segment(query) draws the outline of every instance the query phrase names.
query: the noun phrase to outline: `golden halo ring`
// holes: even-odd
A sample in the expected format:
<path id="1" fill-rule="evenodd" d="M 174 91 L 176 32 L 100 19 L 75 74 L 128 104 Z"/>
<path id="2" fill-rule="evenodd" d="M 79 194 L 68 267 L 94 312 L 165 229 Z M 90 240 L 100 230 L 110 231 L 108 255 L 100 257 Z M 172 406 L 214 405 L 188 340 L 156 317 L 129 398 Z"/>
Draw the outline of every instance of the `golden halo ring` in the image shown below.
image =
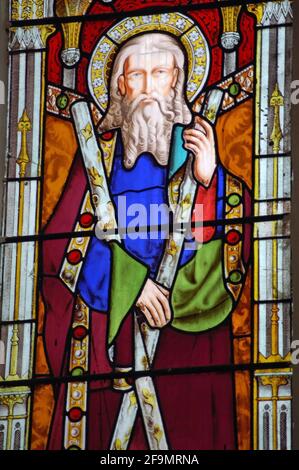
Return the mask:
<path id="1" fill-rule="evenodd" d="M 202 32 L 192 19 L 178 12 L 148 15 L 125 18 L 109 29 L 106 34 L 102 36 L 96 46 L 91 59 L 88 74 L 88 81 L 89 89 L 93 98 L 103 113 L 108 106 L 108 90 L 109 76 L 113 63 L 114 58 L 123 42 L 138 34 L 146 32 L 166 32 L 178 37 L 181 41 L 187 53 L 188 59 L 188 83 L 186 93 L 189 102 L 193 102 L 204 86 L 209 72 L 210 60 L 210 51 L 206 40 Z"/>

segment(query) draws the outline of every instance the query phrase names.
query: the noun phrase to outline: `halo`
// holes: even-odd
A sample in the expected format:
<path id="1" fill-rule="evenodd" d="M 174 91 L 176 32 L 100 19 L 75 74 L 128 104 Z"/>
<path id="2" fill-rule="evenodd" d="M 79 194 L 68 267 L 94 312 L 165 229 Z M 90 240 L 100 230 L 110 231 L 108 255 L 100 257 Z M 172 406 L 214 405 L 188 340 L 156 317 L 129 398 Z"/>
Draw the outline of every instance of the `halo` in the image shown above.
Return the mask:
<path id="1" fill-rule="evenodd" d="M 187 53 L 189 66 L 188 69 L 188 83 L 186 93 L 189 102 L 193 102 L 202 89 L 206 81 L 208 75 L 210 62 L 210 51 L 206 40 L 202 32 L 192 19 L 178 12 L 168 13 L 126 18 L 116 24 L 104 35 L 99 40 L 92 55 L 88 72 L 88 82 L 90 91 L 95 101 L 102 111 L 105 112 L 108 102 L 108 92 L 109 74 L 111 70 L 114 58 L 123 42 L 139 33 L 148 32 L 167 32 L 179 38 L 183 45 Z"/>

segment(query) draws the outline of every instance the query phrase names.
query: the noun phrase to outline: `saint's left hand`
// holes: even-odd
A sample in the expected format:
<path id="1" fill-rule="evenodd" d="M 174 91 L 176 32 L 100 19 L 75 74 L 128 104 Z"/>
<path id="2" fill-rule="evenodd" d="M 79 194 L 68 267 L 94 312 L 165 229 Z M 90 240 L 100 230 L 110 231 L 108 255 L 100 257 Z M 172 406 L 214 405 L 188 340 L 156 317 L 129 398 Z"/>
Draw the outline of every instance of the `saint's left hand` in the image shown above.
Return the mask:
<path id="1" fill-rule="evenodd" d="M 209 186 L 211 180 L 216 166 L 216 156 L 214 132 L 212 126 L 199 116 L 195 116 L 195 120 L 196 126 L 200 129 L 190 128 L 186 129 L 183 134 L 184 142 L 185 142 L 184 147 L 192 152 L 195 156 L 193 169 L 194 176 L 198 182 L 202 183 L 205 186 Z"/>

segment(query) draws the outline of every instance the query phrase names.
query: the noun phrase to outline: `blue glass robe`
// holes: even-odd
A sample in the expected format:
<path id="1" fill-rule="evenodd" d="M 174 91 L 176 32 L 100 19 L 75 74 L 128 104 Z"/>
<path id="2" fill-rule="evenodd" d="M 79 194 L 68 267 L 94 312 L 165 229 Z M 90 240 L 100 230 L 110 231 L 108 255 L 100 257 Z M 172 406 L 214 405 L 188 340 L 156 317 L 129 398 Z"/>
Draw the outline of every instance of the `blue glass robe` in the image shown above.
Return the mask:
<path id="1" fill-rule="evenodd" d="M 149 268 L 149 277 L 155 279 L 165 247 L 165 231 L 151 232 L 148 226 L 154 222 L 149 218 L 151 205 L 164 206 L 157 223 L 169 225 L 169 213 L 165 208 L 169 205 L 168 196 L 168 185 L 171 178 L 185 162 L 187 157 L 187 152 L 183 147 L 182 126 L 176 126 L 174 130 L 170 157 L 169 166 L 160 166 L 150 153 L 141 153 L 132 169 L 126 169 L 123 164 L 124 158 L 122 141 L 119 133 L 118 134 L 110 179 L 110 192 L 117 214 L 119 207 L 118 227 L 125 229 L 137 225 L 133 223 L 137 214 L 133 205 L 141 205 L 143 209 L 137 220 L 143 227 L 147 227 L 146 231 L 139 233 L 137 237 L 128 235 L 123 238 L 123 245 L 128 254 Z M 111 270 L 111 251 L 108 243 L 93 236 L 91 240 L 77 286 L 78 291 L 83 299 L 92 309 L 104 312 L 109 312 L 109 305 Z M 217 191 L 217 218 L 223 219 L 224 197 L 224 172 L 222 167 L 218 164 Z M 195 254 L 196 250 L 190 249 L 190 240 L 188 240 L 188 249 L 183 249 L 180 260 L 179 266 L 186 264 Z M 214 238 L 218 238 L 222 231 L 219 227 Z M 130 215 L 128 210 L 131 206 L 132 211 Z M 122 210 L 125 205 L 127 210 Z"/>

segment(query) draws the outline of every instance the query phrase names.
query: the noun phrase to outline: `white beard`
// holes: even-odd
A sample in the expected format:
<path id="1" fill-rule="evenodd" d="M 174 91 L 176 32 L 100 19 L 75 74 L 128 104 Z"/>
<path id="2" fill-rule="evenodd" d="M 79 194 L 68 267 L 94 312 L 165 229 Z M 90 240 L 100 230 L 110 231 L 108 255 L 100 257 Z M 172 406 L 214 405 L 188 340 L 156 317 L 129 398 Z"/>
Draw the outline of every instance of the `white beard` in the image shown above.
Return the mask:
<path id="1" fill-rule="evenodd" d="M 171 137 L 173 125 L 176 122 L 173 103 L 174 95 L 174 91 L 170 96 L 166 98 L 153 91 L 150 97 L 155 101 L 147 104 L 142 104 L 142 100 L 150 98 L 146 95 L 139 95 L 136 99 L 129 103 L 125 97 L 122 103 L 121 107 L 123 119 L 121 129 L 124 146 L 124 166 L 129 169 L 133 167 L 139 155 L 144 152 L 150 152 L 159 164 L 165 166 L 168 162 Z"/>

